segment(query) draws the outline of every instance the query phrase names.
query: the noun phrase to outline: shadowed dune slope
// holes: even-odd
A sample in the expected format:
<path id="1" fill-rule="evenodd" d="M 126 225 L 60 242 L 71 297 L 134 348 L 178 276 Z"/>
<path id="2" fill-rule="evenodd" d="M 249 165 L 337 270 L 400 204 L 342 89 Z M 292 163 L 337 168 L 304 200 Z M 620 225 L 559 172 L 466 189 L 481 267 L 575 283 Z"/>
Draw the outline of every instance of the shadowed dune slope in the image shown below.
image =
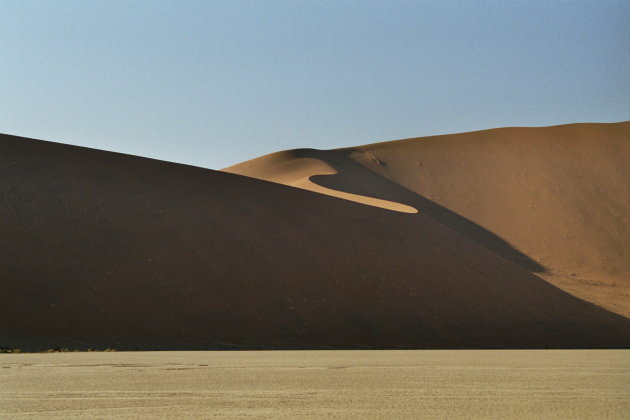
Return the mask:
<path id="1" fill-rule="evenodd" d="M 542 267 L 539 275 L 575 295 L 630 317 L 630 122 L 610 124 L 576 124 L 539 128 L 507 128 L 381 143 L 341 150 L 356 162 L 473 222 L 501 238 Z"/>
<path id="2" fill-rule="evenodd" d="M 630 123 L 610 124 L 578 124 L 539 128 L 508 128 L 387 142 L 336 150 L 301 149 L 276 153 L 232 166 L 225 171 L 291 185 L 301 182 L 306 172 L 311 185 L 297 185 L 318 192 L 326 192 L 311 188 L 313 184 L 335 190 L 397 202 L 414 208 L 494 252 L 579 297 L 626 316 L 630 316 Z M 314 162 L 331 168 L 329 172 L 318 171 Z M 366 199 L 365 204 L 380 205 Z"/>
<path id="3" fill-rule="evenodd" d="M 351 171 L 344 165 L 331 162 L 334 152 L 311 149 L 300 149 L 273 153 L 257 158 L 223 169 L 224 172 L 233 173 L 299 188 L 368 205 L 406 213 L 418 213 L 416 209 L 401 202 L 405 200 L 391 201 L 375 197 L 383 194 L 375 184 L 369 182 L 374 176 L 366 171 Z M 357 194 L 351 192 L 354 188 L 344 185 L 333 184 L 329 187 L 320 182 L 313 182 L 312 178 L 331 175 L 336 175 L 335 181 L 350 174 L 352 174 L 352 185 L 370 185 L 370 188 Z M 368 177 L 360 177 L 361 172 Z"/>
<path id="4" fill-rule="evenodd" d="M 0 346 L 26 349 L 112 347 L 123 349 L 282 348 L 467 348 L 626 347 L 630 346 L 630 321 L 567 294 L 422 213 L 404 214 L 242 176 L 143 158 L 3 135 L 0 146 Z"/>

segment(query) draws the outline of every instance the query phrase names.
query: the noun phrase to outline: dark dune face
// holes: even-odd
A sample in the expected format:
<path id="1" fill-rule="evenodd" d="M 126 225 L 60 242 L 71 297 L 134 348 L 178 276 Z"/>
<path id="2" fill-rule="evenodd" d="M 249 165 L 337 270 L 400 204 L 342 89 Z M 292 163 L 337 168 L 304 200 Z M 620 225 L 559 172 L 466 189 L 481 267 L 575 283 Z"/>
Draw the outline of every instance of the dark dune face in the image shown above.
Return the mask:
<path id="1" fill-rule="evenodd" d="M 630 316 L 630 202 L 627 198 L 630 190 L 630 122 L 600 124 L 574 124 L 534 128 L 514 127 L 385 142 L 334 150 L 299 149 L 274 153 L 231 166 L 224 171 L 302 188 L 403 212 L 412 209 L 429 217 L 573 295 L 626 317 Z M 380 202 L 375 199 L 390 200 L 398 205 Z"/>
<path id="2" fill-rule="evenodd" d="M 110 347 L 121 349 L 305 348 L 523 348 L 630 347 L 630 321 L 563 292 L 426 215 L 398 213 L 233 174 L 5 135 L 0 140 L 0 347 L 34 350 L 62 346 L 71 348 Z"/>

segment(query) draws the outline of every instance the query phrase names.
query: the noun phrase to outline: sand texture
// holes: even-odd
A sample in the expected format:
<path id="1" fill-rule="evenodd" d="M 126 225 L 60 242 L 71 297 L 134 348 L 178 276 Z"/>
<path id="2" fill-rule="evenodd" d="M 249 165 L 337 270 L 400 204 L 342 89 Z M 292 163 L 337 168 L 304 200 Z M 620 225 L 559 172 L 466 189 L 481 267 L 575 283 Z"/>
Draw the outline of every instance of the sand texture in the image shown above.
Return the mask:
<path id="1" fill-rule="evenodd" d="M 364 204 L 396 211 L 411 213 L 417 213 L 417 209 L 398 202 L 385 200 L 367 195 L 349 193 L 342 187 L 338 189 L 326 187 L 311 180 L 311 178 L 323 175 L 339 175 L 338 170 L 318 155 L 319 151 L 306 149 L 274 153 L 224 169 L 223 171 L 238 174 L 307 190 Z M 355 183 L 365 183 L 370 181 L 361 179 L 360 175 L 354 171 L 353 175 Z M 346 175 L 349 171 L 345 167 L 342 174 Z"/>
<path id="2" fill-rule="evenodd" d="M 630 122 L 610 124 L 577 124 L 539 128 L 505 128 L 458 134 L 386 142 L 329 151 L 304 149 L 277 153 L 230 167 L 227 171 L 291 185 L 299 171 L 295 167 L 307 157 L 333 167 L 335 176 L 312 176 L 311 182 L 330 188 L 394 201 L 414 208 L 570 293 L 625 316 L 630 316 Z"/>
<path id="3" fill-rule="evenodd" d="M 534 275 L 525 268 L 427 210 L 430 201 L 348 157 L 345 151 L 322 152 L 308 149 L 291 153 L 312 167 L 314 159 L 327 162 L 314 172 L 335 170 L 336 174 L 308 176 L 308 181 L 333 190 L 419 209 L 418 213 L 383 208 L 250 177 L 114 153 L 3 135 L 0 146 L 0 347 L 39 350 L 57 347 L 131 350 L 234 349 L 493 348 L 630 348 L 630 320 L 574 297 Z M 506 243 L 484 231 L 481 239 L 492 237 L 502 246 Z M 516 255 L 530 261 L 522 252 Z"/>
<path id="4" fill-rule="evenodd" d="M 630 355 L 628 350 L 605 350 L 465 351 L 334 351 L 89 353 L 0 355 L 0 419 L 140 418 L 379 419 L 471 419 L 627 419 L 630 414 Z"/>

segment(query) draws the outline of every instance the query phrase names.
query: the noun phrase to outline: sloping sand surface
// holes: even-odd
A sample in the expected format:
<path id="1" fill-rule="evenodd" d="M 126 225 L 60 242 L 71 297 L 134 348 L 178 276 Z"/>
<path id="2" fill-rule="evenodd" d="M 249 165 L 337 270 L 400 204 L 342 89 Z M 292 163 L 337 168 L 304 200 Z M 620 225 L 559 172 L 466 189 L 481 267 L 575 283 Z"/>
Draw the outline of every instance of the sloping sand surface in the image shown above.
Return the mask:
<path id="1" fill-rule="evenodd" d="M 630 317 L 630 122 L 612 124 L 577 124 L 540 128 L 507 128 L 374 144 L 345 150 L 353 160 L 494 233 L 541 266 L 537 272 L 544 278 L 575 295 Z"/>
<path id="2" fill-rule="evenodd" d="M 325 161 L 312 157 L 301 157 L 305 156 L 313 156 L 317 151 L 305 149 L 300 150 L 280 152 L 268 155 L 223 169 L 224 172 L 239 174 L 295 187 L 364 204 L 396 211 L 408 213 L 418 213 L 415 208 L 403 204 L 364 195 L 355 194 L 322 186 L 311 181 L 311 177 L 326 175 L 334 175 L 338 174 L 337 170 Z"/>
<path id="3" fill-rule="evenodd" d="M 630 321 L 567 294 L 426 215 L 400 213 L 238 175 L 118 154 L 3 135 L 0 141 L 0 250 L 0 347 L 42 349 L 53 347 L 139 349 L 281 348 L 463 348 L 630 347 Z"/>
<path id="4" fill-rule="evenodd" d="M 310 182 L 330 189 L 397 202 L 411 207 L 430 217 L 574 295 L 626 316 L 630 313 L 630 122 L 613 124 L 578 124 L 540 128 L 508 128 L 388 142 L 328 151 L 305 149 L 277 153 L 230 167 L 226 171 L 291 185 L 300 177 L 287 167 L 302 165 L 303 158 L 315 159 L 333 168 L 336 175 L 312 176 L 316 171 L 309 171 Z"/>

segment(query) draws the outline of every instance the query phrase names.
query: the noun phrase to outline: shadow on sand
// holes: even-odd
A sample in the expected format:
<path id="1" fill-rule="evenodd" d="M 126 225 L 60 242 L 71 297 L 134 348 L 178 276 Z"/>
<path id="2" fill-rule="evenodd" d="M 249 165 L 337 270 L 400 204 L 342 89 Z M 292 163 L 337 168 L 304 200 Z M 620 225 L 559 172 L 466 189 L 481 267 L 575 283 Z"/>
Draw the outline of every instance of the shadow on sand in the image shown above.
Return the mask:
<path id="1" fill-rule="evenodd" d="M 310 177 L 311 181 L 324 187 L 356 194 L 402 203 L 416 208 L 419 212 L 429 216 L 510 261 L 531 272 L 545 272 L 546 268 L 513 247 L 506 241 L 472 221 L 386 178 L 374 172 L 353 160 L 350 156 L 353 149 L 333 150 L 298 149 L 293 151 L 295 158 L 314 158 L 325 162 L 334 168 L 339 174 L 333 175 L 317 175 Z"/>

